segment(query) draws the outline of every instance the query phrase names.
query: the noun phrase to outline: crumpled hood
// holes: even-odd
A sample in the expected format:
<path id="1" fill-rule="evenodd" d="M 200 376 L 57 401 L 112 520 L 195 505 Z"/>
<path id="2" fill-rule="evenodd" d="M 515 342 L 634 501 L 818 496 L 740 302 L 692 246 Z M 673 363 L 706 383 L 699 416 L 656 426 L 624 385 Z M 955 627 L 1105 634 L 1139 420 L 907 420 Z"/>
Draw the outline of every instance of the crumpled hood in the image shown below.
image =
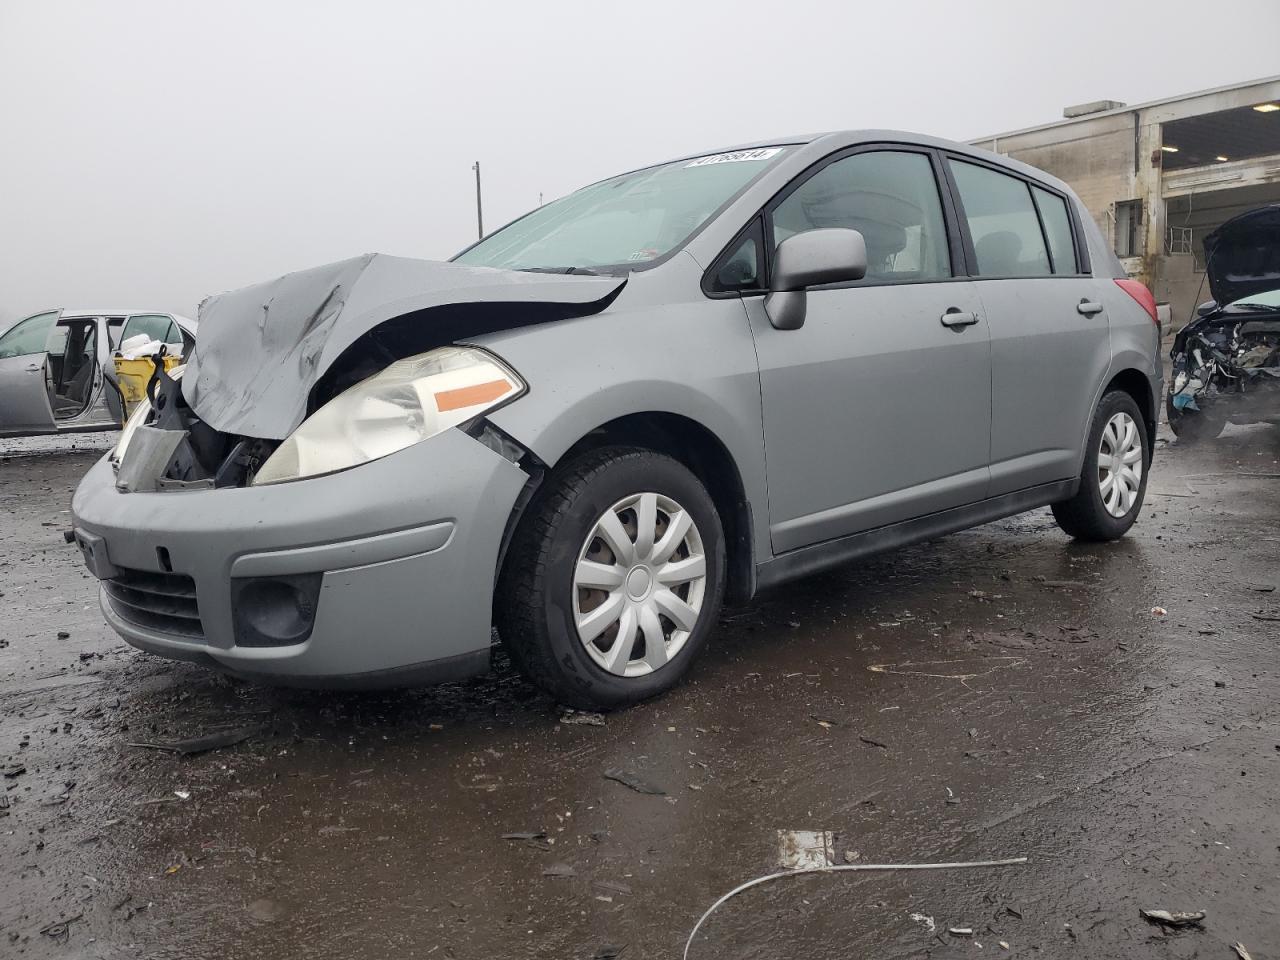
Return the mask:
<path id="1" fill-rule="evenodd" d="M 310 269 L 206 299 L 199 308 L 199 337 L 181 382 L 185 401 L 205 423 L 222 432 L 262 439 L 284 439 L 303 421 L 312 389 L 329 368 L 358 338 L 388 320 L 414 313 L 413 322 L 430 327 L 433 307 L 482 304 L 538 306 L 523 318 L 519 310 L 504 309 L 498 328 L 598 312 L 606 307 L 626 282 L 624 278 L 530 273 L 371 254 Z M 496 329 L 491 321 L 483 330 Z"/>
<path id="2" fill-rule="evenodd" d="M 1280 204 L 1273 204 L 1247 212 L 1229 220 L 1205 238 L 1206 271 L 1212 297 L 1221 307 L 1249 296 L 1280 288 Z"/>

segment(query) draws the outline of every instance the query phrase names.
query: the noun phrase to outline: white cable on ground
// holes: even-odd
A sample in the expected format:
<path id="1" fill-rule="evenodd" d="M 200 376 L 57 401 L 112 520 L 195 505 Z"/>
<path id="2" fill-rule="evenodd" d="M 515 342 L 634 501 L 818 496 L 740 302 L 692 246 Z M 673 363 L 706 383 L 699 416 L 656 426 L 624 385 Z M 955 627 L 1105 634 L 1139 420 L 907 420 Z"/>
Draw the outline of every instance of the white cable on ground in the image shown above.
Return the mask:
<path id="1" fill-rule="evenodd" d="M 691 932 L 684 948 L 683 960 L 688 960 L 689 950 L 698 931 L 715 910 L 737 894 L 753 887 L 778 878 L 820 873 L 954 869 L 998 867 L 1027 863 L 1027 856 L 1001 860 L 943 863 L 883 864 L 848 864 L 801 868 L 762 876 L 740 885 L 719 898 L 700 918 Z"/>

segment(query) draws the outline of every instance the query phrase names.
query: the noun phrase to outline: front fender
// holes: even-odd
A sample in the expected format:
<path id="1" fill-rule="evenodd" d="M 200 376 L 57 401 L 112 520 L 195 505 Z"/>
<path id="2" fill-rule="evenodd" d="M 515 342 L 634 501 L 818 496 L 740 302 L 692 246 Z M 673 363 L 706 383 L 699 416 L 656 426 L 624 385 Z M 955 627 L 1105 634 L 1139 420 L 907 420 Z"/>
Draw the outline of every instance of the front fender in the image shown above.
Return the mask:
<path id="1" fill-rule="evenodd" d="M 530 384 L 528 394 L 491 415 L 491 421 L 549 465 L 555 465 L 577 442 L 597 428 L 625 416 L 647 413 L 674 414 L 696 422 L 720 439 L 737 469 L 753 514 L 753 541 L 757 558 L 768 557 L 768 513 L 758 364 L 747 318 L 739 299 L 703 300 L 687 303 L 650 305 L 630 310 L 608 310 L 598 315 L 540 327 L 505 331 L 477 340 L 507 362 Z"/>

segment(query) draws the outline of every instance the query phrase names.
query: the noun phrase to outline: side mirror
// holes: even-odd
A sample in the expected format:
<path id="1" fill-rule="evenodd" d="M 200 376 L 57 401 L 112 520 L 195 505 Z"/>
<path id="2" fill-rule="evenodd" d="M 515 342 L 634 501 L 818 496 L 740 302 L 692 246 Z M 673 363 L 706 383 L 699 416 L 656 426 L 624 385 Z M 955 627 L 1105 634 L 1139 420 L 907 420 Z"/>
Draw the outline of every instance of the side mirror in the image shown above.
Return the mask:
<path id="1" fill-rule="evenodd" d="M 1197 317 L 1202 317 L 1207 315 L 1218 309 L 1218 305 L 1216 300 L 1209 300 L 1198 305 L 1195 312 Z"/>
<path id="2" fill-rule="evenodd" d="M 776 249 L 769 294 L 763 303 L 772 325 L 778 330 L 796 330 L 804 324 L 806 311 L 806 288 L 822 284 L 860 280 L 865 276 L 867 268 L 865 240 L 859 231 L 843 228 L 821 228 L 798 233 L 783 240 Z"/>

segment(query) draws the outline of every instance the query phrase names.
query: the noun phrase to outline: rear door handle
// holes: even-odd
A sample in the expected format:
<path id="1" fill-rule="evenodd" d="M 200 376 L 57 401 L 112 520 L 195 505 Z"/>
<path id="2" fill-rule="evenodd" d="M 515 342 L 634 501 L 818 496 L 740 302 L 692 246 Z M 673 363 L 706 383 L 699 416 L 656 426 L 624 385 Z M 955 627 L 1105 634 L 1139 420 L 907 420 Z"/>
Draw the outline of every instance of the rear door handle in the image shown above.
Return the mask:
<path id="1" fill-rule="evenodd" d="M 25 368 L 26 372 L 37 372 L 42 369 L 42 365 L 30 365 Z"/>
<path id="2" fill-rule="evenodd" d="M 1086 299 L 1082 299 L 1077 306 L 1077 311 L 1084 316 L 1092 316 L 1101 312 L 1104 308 L 1102 304 L 1097 302 L 1093 302 Z"/>
<path id="3" fill-rule="evenodd" d="M 974 312 L 962 312 L 958 308 L 952 307 L 947 310 L 940 318 L 941 324 L 952 329 L 966 327 L 978 323 L 979 317 Z"/>

